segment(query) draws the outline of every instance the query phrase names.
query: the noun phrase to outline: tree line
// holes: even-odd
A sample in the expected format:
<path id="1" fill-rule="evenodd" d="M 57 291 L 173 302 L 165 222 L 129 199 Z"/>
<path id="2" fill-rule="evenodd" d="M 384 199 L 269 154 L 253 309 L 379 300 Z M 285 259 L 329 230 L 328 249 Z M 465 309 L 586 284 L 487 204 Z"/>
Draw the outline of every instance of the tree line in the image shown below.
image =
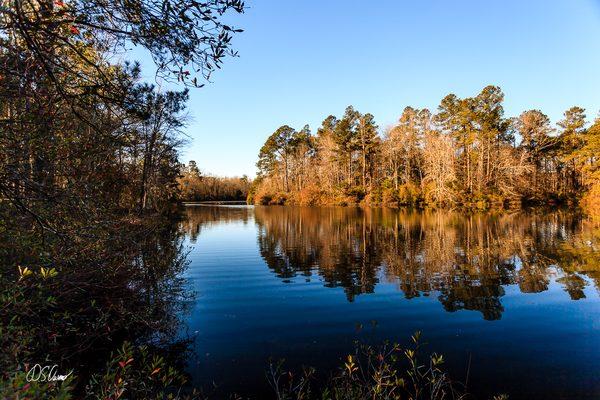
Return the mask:
<path id="1" fill-rule="evenodd" d="M 538 110 L 529 110 L 514 118 L 505 117 L 503 108 L 504 94 L 498 86 L 486 86 L 477 96 L 461 98 L 451 93 L 442 99 L 436 113 L 429 110 L 406 107 L 395 124 L 380 131 L 372 114 L 362 114 L 349 105 L 341 118 L 331 115 L 324 120 L 314 135 L 307 125 L 299 131 L 285 124 L 270 135 L 260 150 L 257 163 L 258 175 L 250 194 L 249 201 L 262 204 L 347 204 L 358 203 L 409 206 L 465 207 L 482 209 L 537 204 L 575 203 L 583 197 L 591 205 L 600 195 L 600 118 L 588 126 L 584 109 L 575 106 L 565 111 L 563 119 L 554 127 L 547 115 Z"/>
<path id="2" fill-rule="evenodd" d="M 187 165 L 183 164 L 180 171 L 180 175 L 178 179 L 179 193 L 179 199 L 182 201 L 192 202 L 197 201 L 246 201 L 252 181 L 245 175 L 241 177 L 222 177 L 206 174 L 202 174 L 195 161 L 191 160 Z"/>
<path id="3" fill-rule="evenodd" d="M 238 30 L 222 22 L 225 14 L 244 12 L 242 0 L 139 0 L 117 1 L 95 0 L 31 0 L 0 2 L 0 349 L 0 398 L 164 398 L 168 386 L 177 386 L 183 376 L 165 364 L 164 351 L 176 328 L 176 300 L 182 296 L 177 277 L 185 264 L 181 259 L 180 242 L 173 217 L 178 197 L 177 179 L 179 175 L 178 149 L 181 144 L 188 88 L 201 86 L 228 56 L 235 56 L 230 39 Z M 125 60 L 133 47 L 146 51 L 155 62 L 158 81 L 179 82 L 179 91 L 165 91 L 142 80 L 140 65 Z M 40 361 L 58 365 L 60 371 L 76 370 L 68 382 L 26 382 L 27 366 Z M 163 347 L 141 348 L 150 339 Z M 118 365 L 127 362 L 128 371 Z"/>

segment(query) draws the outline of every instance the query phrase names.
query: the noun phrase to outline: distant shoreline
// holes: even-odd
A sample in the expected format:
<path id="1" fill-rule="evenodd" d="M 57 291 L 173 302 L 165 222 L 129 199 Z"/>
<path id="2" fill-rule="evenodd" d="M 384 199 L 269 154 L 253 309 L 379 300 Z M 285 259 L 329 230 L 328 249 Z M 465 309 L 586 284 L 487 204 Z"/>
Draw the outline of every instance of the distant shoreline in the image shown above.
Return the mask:
<path id="1" fill-rule="evenodd" d="M 212 201 L 206 201 L 186 202 L 182 202 L 184 206 L 195 205 L 245 205 L 249 204 L 246 201 L 242 200 L 224 200 L 222 201 L 218 200 L 214 200 Z"/>

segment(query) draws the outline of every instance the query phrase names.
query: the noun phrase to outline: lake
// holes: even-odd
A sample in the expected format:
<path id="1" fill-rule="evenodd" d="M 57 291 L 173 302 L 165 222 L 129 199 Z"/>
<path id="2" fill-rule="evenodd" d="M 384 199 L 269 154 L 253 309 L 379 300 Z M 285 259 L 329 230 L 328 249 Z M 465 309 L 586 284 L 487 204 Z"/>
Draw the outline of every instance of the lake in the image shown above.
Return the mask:
<path id="1" fill-rule="evenodd" d="M 600 232 L 576 215 L 564 212 L 467 215 L 443 211 L 412 212 L 387 209 L 221 206 L 186 206 L 187 219 L 182 223 L 190 263 L 185 276 L 195 297 L 186 318 L 186 332 L 194 337 L 194 352 L 188 369 L 196 385 L 208 388 L 215 382 L 217 397 L 233 392 L 262 399 L 271 392 L 265 376 L 269 358 L 284 359 L 291 370 L 307 364 L 326 374 L 338 367 L 357 341 L 375 345 L 385 340 L 407 344 L 414 331 L 420 330 L 427 349 L 444 355 L 447 369 L 455 380 L 466 381 L 470 392 L 477 396 L 506 393 L 513 399 L 599 399 L 600 391 Z"/>

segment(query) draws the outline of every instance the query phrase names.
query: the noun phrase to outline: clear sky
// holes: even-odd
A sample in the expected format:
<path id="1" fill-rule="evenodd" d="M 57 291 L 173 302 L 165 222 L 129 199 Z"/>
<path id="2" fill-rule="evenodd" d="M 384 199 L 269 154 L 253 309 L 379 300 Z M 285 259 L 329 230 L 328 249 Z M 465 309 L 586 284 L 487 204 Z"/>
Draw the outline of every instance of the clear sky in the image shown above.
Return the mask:
<path id="1" fill-rule="evenodd" d="M 405 1 L 293 0 L 246 0 L 248 11 L 234 20 L 236 26 L 246 30 L 234 38 L 233 44 L 241 57 L 228 59 L 222 70 L 215 73 L 210 84 L 201 89 L 192 89 L 189 104 L 191 120 L 186 130 L 192 141 L 182 152 L 183 161 L 196 160 L 202 171 L 222 175 L 255 175 L 257 154 L 265 139 L 281 125 L 286 124 L 298 129 L 308 123 L 314 133 L 327 114 L 341 115 L 348 104 L 363 112 L 371 112 L 382 129 L 396 121 L 405 106 L 436 108 L 443 96 L 451 92 L 461 97 L 475 95 L 487 84 L 499 85 L 504 90 L 506 116 L 514 116 L 527 109 L 541 109 L 555 122 L 569 106 L 578 105 L 586 108 L 589 119 L 596 117 L 600 108 L 600 0 L 532 0 L 474 1 L 422 0 Z"/>

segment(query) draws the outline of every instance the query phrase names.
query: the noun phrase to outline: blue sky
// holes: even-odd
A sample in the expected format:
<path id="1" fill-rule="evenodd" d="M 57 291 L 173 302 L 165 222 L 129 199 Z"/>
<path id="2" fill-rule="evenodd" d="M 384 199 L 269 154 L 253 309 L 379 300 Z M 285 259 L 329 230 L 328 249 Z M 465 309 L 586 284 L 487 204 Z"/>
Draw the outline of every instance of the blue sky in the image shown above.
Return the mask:
<path id="1" fill-rule="evenodd" d="M 506 116 L 518 115 L 523 110 L 536 108 L 546 112 L 555 123 L 569 106 L 578 105 L 586 108 L 588 118 L 596 117 L 600 108 L 600 0 L 467 1 L 430 0 L 412 1 L 246 0 L 248 11 L 233 21 L 245 31 L 234 38 L 233 44 L 241 57 L 228 59 L 222 70 L 215 73 L 210 84 L 201 89 L 192 89 L 189 105 L 191 119 L 186 131 L 191 140 L 182 153 L 182 161 L 195 160 L 203 171 L 220 175 L 254 175 L 257 154 L 265 139 L 281 125 L 286 124 L 299 129 L 308 122 L 314 133 L 327 114 L 341 115 L 346 106 L 352 104 L 360 111 L 373 113 L 381 129 L 395 122 L 405 106 L 436 108 L 443 95 L 454 93 L 461 97 L 474 95 L 488 84 L 500 85 L 505 94 Z"/>

